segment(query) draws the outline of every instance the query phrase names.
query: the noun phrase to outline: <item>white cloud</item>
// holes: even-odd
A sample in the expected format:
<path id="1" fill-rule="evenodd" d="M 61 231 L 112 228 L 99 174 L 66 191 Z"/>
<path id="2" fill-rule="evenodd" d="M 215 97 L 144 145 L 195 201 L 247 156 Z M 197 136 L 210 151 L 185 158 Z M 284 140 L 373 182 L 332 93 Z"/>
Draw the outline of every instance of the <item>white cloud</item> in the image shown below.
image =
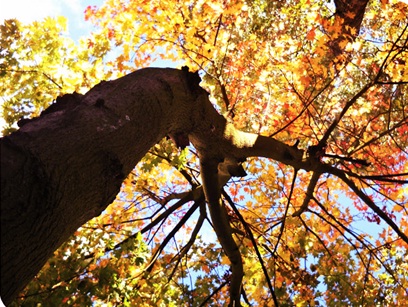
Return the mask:
<path id="1" fill-rule="evenodd" d="M 81 0 L 64 0 L 60 2 L 63 2 L 66 7 L 70 9 L 73 14 L 83 15 L 84 7 L 84 3 L 85 5 L 87 1 L 82 1 L 82 3 L 81 4 Z"/>
<path id="2" fill-rule="evenodd" d="M 0 6 L 0 24 L 2 24 L 5 19 L 15 18 L 24 23 L 30 23 L 33 21 L 40 21 L 47 17 L 65 16 L 68 20 L 68 32 L 71 37 L 76 40 L 81 36 L 89 34 L 92 29 L 92 24 L 89 22 L 85 22 L 85 18 L 84 11 L 88 5 L 95 5 L 100 6 L 103 2 L 103 0 L 7 0 L 0 0 L 2 2 Z"/>
<path id="3" fill-rule="evenodd" d="M 40 20 L 48 16 L 56 16 L 62 13 L 62 2 L 53 0 L 42 0 L 38 1 L 28 0 L 10 0 L 8 1 L 2 1 L 0 13 L 0 22 L 2 23 L 4 19 L 8 19 L 15 18 L 22 22 L 27 23 L 31 22 L 35 20 Z"/>

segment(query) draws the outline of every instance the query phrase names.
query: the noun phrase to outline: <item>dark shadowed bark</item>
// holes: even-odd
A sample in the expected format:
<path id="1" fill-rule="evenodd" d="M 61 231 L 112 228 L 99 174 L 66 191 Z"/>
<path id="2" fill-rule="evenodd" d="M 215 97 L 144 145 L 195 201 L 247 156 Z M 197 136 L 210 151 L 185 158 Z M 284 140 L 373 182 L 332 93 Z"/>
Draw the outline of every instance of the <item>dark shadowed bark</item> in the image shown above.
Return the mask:
<path id="1" fill-rule="evenodd" d="M 334 0 L 336 8 L 335 18 L 334 23 L 339 29 L 340 35 L 331 41 L 331 46 L 333 50 L 335 56 L 340 55 L 343 51 L 341 44 L 345 42 L 350 42 L 354 41 L 359 34 L 360 29 L 364 16 L 368 0 Z"/>

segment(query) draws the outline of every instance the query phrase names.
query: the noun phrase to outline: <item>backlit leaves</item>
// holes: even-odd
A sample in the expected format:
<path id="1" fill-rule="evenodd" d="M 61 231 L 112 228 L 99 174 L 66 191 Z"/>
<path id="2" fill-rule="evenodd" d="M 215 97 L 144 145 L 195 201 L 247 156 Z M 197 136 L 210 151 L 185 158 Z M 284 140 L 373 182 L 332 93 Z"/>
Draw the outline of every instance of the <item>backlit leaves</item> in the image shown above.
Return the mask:
<path id="1" fill-rule="evenodd" d="M 29 25 L 22 25 L 16 20 L 5 20 L 1 28 L 2 33 L 0 63 L 0 81 L 1 86 L 0 95 L 2 99 L 2 113 L 7 125 L 4 132 L 9 133 L 17 128 L 16 122 L 23 117 L 31 117 L 38 116 L 57 96 L 75 91 L 82 93 L 103 79 L 108 78 L 111 74 L 105 70 L 102 59 L 110 48 L 109 42 L 100 35 L 88 39 L 82 38 L 78 45 L 66 35 L 66 20 L 63 16 L 56 19 L 48 18 L 41 22 L 37 21 Z"/>
<path id="2" fill-rule="evenodd" d="M 130 1 L 108 0 L 100 7 L 88 7 L 84 17 L 99 27 L 92 37 L 82 39 L 78 45 L 59 33 L 64 32 L 64 19 L 46 21 L 22 27 L 17 21 L 7 21 L 2 27 L 0 71 L 5 120 L 11 125 L 23 115 L 35 116 L 57 95 L 75 90 L 82 91 L 110 75 L 119 75 L 148 65 L 157 59 L 166 59 L 200 70 L 204 81 L 200 84 L 210 92 L 213 103 L 228 120 L 241 129 L 273 137 L 304 150 L 324 139 L 328 156 L 321 157 L 322 161 L 342 172 L 347 180 L 341 180 L 334 172 L 320 175 L 311 196 L 306 193 L 312 174 L 299 169 L 292 190 L 293 169 L 275 161 L 251 157 L 244 164 L 249 176 L 232 180 L 224 188 L 224 201 L 244 263 L 243 304 L 273 305 L 268 278 L 278 300 L 285 306 L 402 306 L 408 297 L 407 246 L 352 188 L 358 189 L 397 225 L 403 233 L 407 233 L 408 101 L 408 32 L 407 5 L 397 1 L 369 1 L 359 30 L 346 22 L 357 17 L 350 11 L 341 19 L 334 3 L 325 1 L 239 1 Z M 56 304 L 67 303 L 74 305 L 107 303 L 134 306 L 176 306 L 223 305 L 228 298 L 229 260 L 219 247 L 199 197 L 201 180 L 194 147 L 179 151 L 169 140 L 162 140 L 145 157 L 124 182 L 122 191 L 104 214 L 83 226 L 72 240 L 66 243 L 22 295 L 27 302 L 38 294 Z M 302 205 L 306 196 L 311 198 L 306 210 L 299 216 L 292 216 Z M 181 228 L 178 223 L 191 209 L 196 211 Z M 157 259 L 151 258 L 162 246 L 163 250 Z M 261 259 L 268 272 L 267 276 L 262 272 Z M 106 59 L 106 53 L 111 50 L 115 51 Z"/>

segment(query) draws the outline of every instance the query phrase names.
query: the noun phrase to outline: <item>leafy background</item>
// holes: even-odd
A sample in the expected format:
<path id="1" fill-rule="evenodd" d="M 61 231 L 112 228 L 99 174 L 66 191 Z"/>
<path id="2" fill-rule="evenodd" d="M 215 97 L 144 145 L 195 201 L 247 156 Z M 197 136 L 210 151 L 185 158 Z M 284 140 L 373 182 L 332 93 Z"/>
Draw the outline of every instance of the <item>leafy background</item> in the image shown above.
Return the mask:
<path id="1" fill-rule="evenodd" d="M 139 68 L 151 65 L 179 67 L 186 64 L 193 70 L 199 69 L 203 79 L 202 85 L 211 93 L 211 99 L 220 112 L 242 130 L 268 135 L 290 144 L 299 139 L 299 147 L 306 149 L 321 139 L 337 115 L 352 101 L 346 114 L 336 126 L 328 142 L 328 153 L 368 161 L 368 166 L 327 157 L 325 161 L 338 168 L 358 175 L 353 181 L 407 234 L 407 159 L 408 135 L 407 5 L 400 1 L 373 1 L 368 4 L 359 37 L 350 42 L 345 39 L 339 41 L 340 54 L 330 44 L 343 34 L 341 26 L 333 21 L 334 4 L 326 1 L 286 1 L 282 2 L 254 1 L 128 1 L 108 0 L 103 2 L 63 2 L 65 6 L 52 12 L 53 18 L 42 16 L 35 21 L 6 20 L 1 26 L 0 91 L 5 135 L 15 130 L 20 119 L 37 116 L 59 95 L 76 91 L 83 93 L 102 80 L 115 78 Z M 35 279 L 28 286 L 14 304 L 30 306 L 38 302 L 45 306 L 67 305 L 82 306 L 179 306 L 222 305 L 228 297 L 229 263 L 217 241 L 208 220 L 187 194 L 200 184 L 198 161 L 194 148 L 177 149 L 171 141 L 164 139 L 151 150 L 128 177 L 114 203 L 101 215 L 80 228 L 71 239 L 58 249 Z M 307 211 L 299 217 L 291 216 L 302 206 L 311 175 L 300 170 L 293 185 L 293 169 L 278 162 L 252 157 L 244 164 L 249 176 L 231 181 L 225 188 L 225 198 L 245 267 L 244 300 L 247 305 L 268 306 L 273 304 L 268 281 L 283 306 L 404 306 L 408 296 L 407 245 L 344 182 L 330 175 L 320 177 Z M 270 276 L 263 274 L 261 258 Z M 69 15 L 72 24 L 58 14 Z M 190 221 L 183 223 L 183 217 L 191 215 Z M 64 14 L 70 11 L 84 14 Z"/>

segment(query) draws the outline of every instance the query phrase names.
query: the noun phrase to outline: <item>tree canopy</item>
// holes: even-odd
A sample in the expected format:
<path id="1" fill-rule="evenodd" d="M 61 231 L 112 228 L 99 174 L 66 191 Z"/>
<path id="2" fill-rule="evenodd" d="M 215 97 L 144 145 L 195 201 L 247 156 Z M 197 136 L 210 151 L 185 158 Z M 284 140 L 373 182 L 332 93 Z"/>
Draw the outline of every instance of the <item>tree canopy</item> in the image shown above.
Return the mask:
<path id="1" fill-rule="evenodd" d="M 44 305 L 101 306 L 216 306 L 225 304 L 251 306 L 405 306 L 408 296 L 408 5 L 400 1 L 324 0 L 273 1 L 253 0 L 215 1 L 134 1 L 106 0 L 101 7 L 88 6 L 84 18 L 95 25 L 95 33 L 76 42 L 64 34 L 67 20 L 50 18 L 27 25 L 8 19 L 1 26 L 0 75 L 3 116 L 7 125 L 2 133 L 10 135 L 38 115 L 60 96 L 75 91 L 89 98 L 88 90 L 96 91 L 104 86 L 103 80 L 132 76 L 131 72 L 150 65 L 158 59 L 174 60 L 186 74 L 188 89 L 197 100 L 207 96 L 195 87 L 197 83 L 209 93 L 209 99 L 222 118 L 208 111 L 203 118 L 193 117 L 198 126 L 186 131 L 168 131 L 169 137 L 158 141 L 124 179 L 120 177 L 121 189 L 111 205 L 81 226 L 58 249 L 10 306 Z M 202 135 L 214 139 L 204 143 Z M 161 95 L 161 88 L 151 95 Z"/>

